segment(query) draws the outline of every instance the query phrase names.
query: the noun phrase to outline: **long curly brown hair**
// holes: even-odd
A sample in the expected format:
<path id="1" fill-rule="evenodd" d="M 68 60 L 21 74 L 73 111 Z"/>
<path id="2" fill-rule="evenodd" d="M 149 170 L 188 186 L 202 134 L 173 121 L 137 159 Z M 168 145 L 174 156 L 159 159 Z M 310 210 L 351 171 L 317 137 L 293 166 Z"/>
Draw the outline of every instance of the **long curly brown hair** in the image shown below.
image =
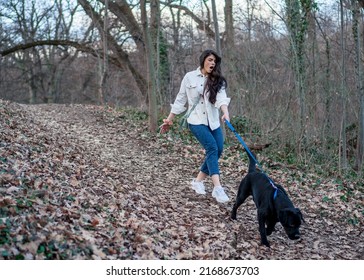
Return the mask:
<path id="1" fill-rule="evenodd" d="M 201 70 L 204 66 L 204 63 L 206 58 L 211 55 L 215 56 L 216 60 L 215 66 L 211 73 L 208 76 L 205 86 L 204 93 L 210 92 L 209 93 L 209 101 L 213 104 L 215 104 L 217 94 L 222 87 L 227 88 L 227 82 L 223 75 L 221 73 L 221 58 L 215 51 L 211 50 L 205 50 L 200 56 L 200 64 Z"/>

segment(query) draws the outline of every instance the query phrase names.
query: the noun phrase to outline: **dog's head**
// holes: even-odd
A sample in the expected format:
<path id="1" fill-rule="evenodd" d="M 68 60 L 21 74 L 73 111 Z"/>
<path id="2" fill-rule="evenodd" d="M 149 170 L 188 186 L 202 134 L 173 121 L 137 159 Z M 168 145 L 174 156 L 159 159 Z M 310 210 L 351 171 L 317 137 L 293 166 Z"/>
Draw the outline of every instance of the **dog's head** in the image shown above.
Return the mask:
<path id="1" fill-rule="evenodd" d="M 301 211 L 297 208 L 284 208 L 286 209 L 281 209 L 279 212 L 279 220 L 282 225 L 283 226 L 286 233 L 291 240 L 295 240 L 300 238 L 300 234 L 299 229 L 300 226 L 302 221 L 304 221 Z"/>

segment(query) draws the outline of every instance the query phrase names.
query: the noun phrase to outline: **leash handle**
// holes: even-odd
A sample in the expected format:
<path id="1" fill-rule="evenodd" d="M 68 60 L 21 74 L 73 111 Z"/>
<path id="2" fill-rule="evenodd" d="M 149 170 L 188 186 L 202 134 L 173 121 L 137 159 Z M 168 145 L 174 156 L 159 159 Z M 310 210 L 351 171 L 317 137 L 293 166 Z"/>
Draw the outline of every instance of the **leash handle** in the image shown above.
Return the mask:
<path id="1" fill-rule="evenodd" d="M 254 161 L 256 165 L 258 165 L 262 172 L 268 179 L 270 183 L 275 190 L 274 195 L 274 199 L 275 199 L 277 195 L 278 189 L 273 182 L 267 175 L 257 160 L 252 153 L 249 148 L 241 137 L 236 131 L 235 129 L 229 121 L 225 119 L 225 122 L 229 128 L 236 136 L 240 142 L 243 146 L 246 151 L 249 155 Z"/>

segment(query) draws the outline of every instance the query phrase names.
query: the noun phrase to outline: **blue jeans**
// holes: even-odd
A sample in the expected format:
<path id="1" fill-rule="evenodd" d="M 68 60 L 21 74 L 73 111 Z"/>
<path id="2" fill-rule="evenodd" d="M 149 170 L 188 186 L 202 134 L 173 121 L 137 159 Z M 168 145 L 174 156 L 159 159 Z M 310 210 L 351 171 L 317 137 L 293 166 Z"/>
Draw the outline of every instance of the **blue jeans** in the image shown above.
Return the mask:
<path id="1" fill-rule="evenodd" d="M 205 159 L 203 163 L 200 168 L 200 171 L 210 176 L 217 174 L 218 175 L 220 174 L 219 170 L 218 161 L 222 153 L 223 149 L 223 143 L 224 141 L 222 131 L 220 127 L 212 131 L 209 126 L 205 125 L 193 125 L 189 124 L 189 128 L 192 133 L 201 144 L 205 150 Z"/>

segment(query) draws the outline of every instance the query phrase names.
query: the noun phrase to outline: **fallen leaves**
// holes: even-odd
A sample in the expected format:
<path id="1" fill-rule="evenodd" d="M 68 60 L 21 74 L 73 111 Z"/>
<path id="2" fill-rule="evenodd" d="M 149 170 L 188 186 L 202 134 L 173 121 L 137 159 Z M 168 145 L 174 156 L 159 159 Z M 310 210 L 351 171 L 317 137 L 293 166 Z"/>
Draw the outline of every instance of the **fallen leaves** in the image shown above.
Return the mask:
<path id="1" fill-rule="evenodd" d="M 338 183 L 334 179 L 319 179 L 313 174 L 305 174 L 297 169 L 278 168 L 269 174 L 285 186 L 296 206 L 301 208 L 306 221 L 302 228 L 302 239 L 294 242 L 287 239 L 280 225 L 270 237 L 271 249 L 260 246 L 255 207 L 250 198 L 238 211 L 238 221 L 229 221 L 230 209 L 235 200 L 238 185 L 246 170 L 246 160 L 235 146 L 227 147 L 221 160 L 222 178 L 231 201 L 226 205 L 219 204 L 211 197 L 212 185 L 207 181 L 207 196 L 198 196 L 189 188 L 189 184 L 203 157 L 203 152 L 198 144 L 190 140 L 181 140 L 175 134 L 153 135 L 148 133 L 147 123 L 141 120 L 134 120 L 124 112 L 106 110 L 102 107 L 83 105 L 21 105 L 0 100 L 0 258 L 7 259 L 363 259 L 363 195 L 353 182 Z"/>

